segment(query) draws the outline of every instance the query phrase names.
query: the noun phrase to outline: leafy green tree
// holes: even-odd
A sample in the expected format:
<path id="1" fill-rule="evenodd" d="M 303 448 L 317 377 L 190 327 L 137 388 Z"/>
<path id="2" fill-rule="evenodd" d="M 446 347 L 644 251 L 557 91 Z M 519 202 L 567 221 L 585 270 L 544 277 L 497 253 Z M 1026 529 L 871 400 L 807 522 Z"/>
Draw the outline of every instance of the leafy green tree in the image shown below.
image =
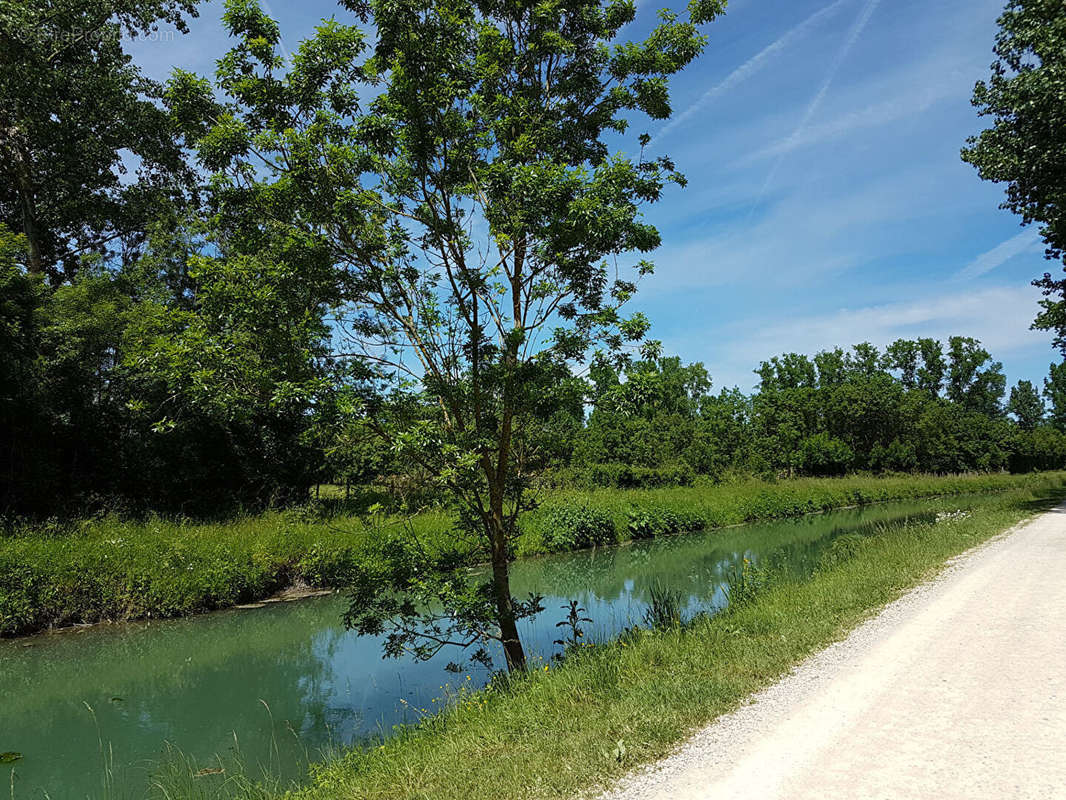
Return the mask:
<path id="1" fill-rule="evenodd" d="M 970 337 L 952 336 L 949 340 L 949 354 L 947 392 L 948 399 L 966 409 L 980 412 L 993 418 L 1002 413 L 1001 402 L 1006 387 L 1001 362 L 992 362 L 990 354 L 980 346 L 980 342 Z"/>
<path id="2" fill-rule="evenodd" d="M 918 341 L 899 339 L 888 346 L 883 357 L 883 364 L 886 369 L 898 371 L 900 381 L 906 390 L 914 389 L 917 384 L 918 363 L 920 348 Z"/>
<path id="3" fill-rule="evenodd" d="M 1007 410 L 1015 416 L 1020 427 L 1024 430 L 1033 430 L 1043 421 L 1045 413 L 1044 403 L 1032 382 L 1027 380 L 1019 380 L 1015 386 L 1011 388 Z"/>
<path id="4" fill-rule="evenodd" d="M 848 355 L 838 347 L 831 350 L 820 352 L 813 357 L 818 373 L 818 384 L 820 388 L 827 388 L 838 385 L 847 379 L 848 361 Z"/>
<path id="5" fill-rule="evenodd" d="M 526 666 L 516 622 L 539 609 L 537 601 L 512 598 L 508 573 L 519 513 L 530 505 L 529 480 L 548 463 L 543 433 L 554 412 L 585 391 L 570 370 L 597 344 L 610 354 L 642 341 L 649 323 L 618 311 L 652 267 L 641 259 L 614 281 L 614 259 L 656 248 L 660 234 L 640 217 L 641 206 L 658 200 L 667 182 L 685 183 L 668 157 L 610 155 L 608 137 L 626 133 L 634 114 L 669 117 L 668 79 L 699 54 L 706 42 L 698 27 L 722 11 L 719 0 L 693 0 L 687 21 L 667 11 L 645 41 L 624 42 L 619 33 L 636 15 L 632 1 L 564 0 L 553 4 L 458 0 L 377 0 L 343 5 L 372 12 L 377 34 L 368 58 L 366 34 L 357 26 L 328 20 L 298 48 L 287 68 L 278 52 L 279 28 L 252 0 L 230 0 L 223 19 L 238 45 L 220 61 L 217 88 L 226 98 L 218 104 L 207 81 L 180 72 L 170 86 L 167 100 L 207 169 L 214 171 L 213 204 L 228 247 L 251 252 L 263 246 L 264 237 L 282 236 L 331 263 L 340 292 L 349 354 L 368 365 L 361 410 L 392 447 L 422 465 L 458 504 L 456 549 L 472 547 L 492 565 L 489 581 L 471 587 L 454 552 L 424 553 L 407 536 L 391 540 L 353 581 L 350 623 L 363 633 L 387 633 L 389 653 L 408 651 L 424 656 L 451 642 L 485 649 L 492 639 L 500 643 L 510 670 Z M 384 413 L 383 393 L 397 390 L 433 400 L 440 413 L 412 428 L 393 428 Z M 444 612 L 427 618 L 420 610 L 435 602 Z M 370 96 L 363 111 L 360 90 Z"/>
<path id="6" fill-rule="evenodd" d="M 122 35 L 149 35 L 163 20 L 185 30 L 184 17 L 195 13 L 196 0 L 55 0 L 37 3 L 6 0 L 0 4 L 0 222 L 26 236 L 25 266 L 32 272 L 48 272 L 54 278 L 72 274 L 85 254 L 119 253 L 137 244 L 160 204 L 183 194 L 177 178 L 185 176 L 185 162 L 158 101 L 161 88 L 144 77 L 122 49 Z"/>
<path id="7" fill-rule="evenodd" d="M 882 358 L 876 347 L 867 341 L 853 346 L 851 360 L 851 369 L 859 375 L 867 378 L 872 377 L 880 372 Z"/>
<path id="8" fill-rule="evenodd" d="M 1050 364 L 1048 377 L 1044 379 L 1044 396 L 1050 406 L 1050 422 L 1057 430 L 1066 432 L 1066 362 L 1059 364 Z"/>
<path id="9" fill-rule="evenodd" d="M 806 474 L 823 476 L 842 475 L 853 465 L 854 453 L 845 443 L 832 437 L 827 433 L 822 431 L 804 439 L 800 444 L 796 456 L 796 467 Z"/>
<path id="10" fill-rule="evenodd" d="M 711 380 L 703 364 L 698 362 L 684 366 L 679 357 L 644 359 L 629 366 L 625 371 L 625 381 L 615 379 L 607 390 L 601 393 L 596 401 L 596 408 L 603 410 L 610 410 L 623 416 L 642 415 L 649 418 L 666 414 L 676 414 L 691 418 L 699 413 L 700 406 L 711 386 Z"/>
<path id="11" fill-rule="evenodd" d="M 41 277 L 27 274 L 18 264 L 26 251 L 25 239 L 0 224 L 0 460 L 0 508 L 8 509 L 16 506 L 27 486 L 37 482 L 36 470 L 32 469 L 33 453 L 40 440 L 35 431 L 37 400 L 36 359 L 39 346 L 38 314 L 47 297 Z"/>
<path id="12" fill-rule="evenodd" d="M 1058 0 L 1009 0 L 1000 19 L 994 47 L 996 57 L 989 80 L 976 83 L 972 102 L 982 116 L 992 117 L 992 125 L 976 137 L 971 137 L 962 152 L 963 159 L 976 167 L 983 179 L 1006 183 L 1006 199 L 1002 206 L 1021 216 L 1023 225 L 1039 224 L 1048 259 L 1061 261 L 1066 253 L 1066 137 L 1066 6 Z M 1056 331 L 1055 345 L 1066 354 L 1066 281 L 1048 274 L 1033 283 L 1044 290 L 1043 310 L 1037 317 L 1033 327 Z"/>
<path id="13" fill-rule="evenodd" d="M 917 369 L 917 388 L 931 396 L 938 396 L 942 389 L 947 367 L 941 342 L 930 338 L 919 338 L 917 342 L 921 356 L 922 366 Z"/>

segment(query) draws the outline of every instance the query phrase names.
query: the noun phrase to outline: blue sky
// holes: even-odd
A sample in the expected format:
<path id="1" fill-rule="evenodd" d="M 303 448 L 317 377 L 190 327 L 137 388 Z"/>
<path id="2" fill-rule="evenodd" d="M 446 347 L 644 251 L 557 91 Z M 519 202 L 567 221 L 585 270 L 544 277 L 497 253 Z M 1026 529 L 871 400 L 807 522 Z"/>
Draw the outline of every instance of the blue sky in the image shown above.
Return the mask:
<path id="1" fill-rule="evenodd" d="M 653 134 L 652 151 L 671 155 L 690 181 L 686 190 L 674 189 L 646 215 L 662 230 L 664 245 L 653 257 L 658 269 L 635 304 L 653 320 L 653 336 L 687 361 L 704 361 L 718 386 L 753 387 L 757 361 L 785 351 L 809 352 L 868 340 L 882 346 L 898 337 L 972 335 L 1003 362 L 1010 383 L 1024 377 L 1039 383 L 1054 357 L 1049 335 L 1028 330 L 1040 295 L 1029 280 L 1056 266 L 1044 260 L 1036 230 L 1019 228 L 1018 219 L 999 208 L 1003 187 L 982 182 L 958 154 L 965 138 L 983 127 L 969 101 L 974 82 L 987 75 L 1001 0 L 733 0 L 726 15 L 710 26 L 707 52 L 673 83 L 674 118 L 666 124 L 641 121 L 634 129 Z M 173 64 L 207 74 L 228 45 L 219 23 L 221 2 L 206 3 L 189 36 L 133 43 L 134 56 L 150 74 L 163 78 Z M 279 21 L 290 49 L 324 17 L 344 13 L 328 0 L 272 1 L 263 4 Z M 655 0 L 641 0 L 631 34 L 636 38 L 654 23 Z"/>

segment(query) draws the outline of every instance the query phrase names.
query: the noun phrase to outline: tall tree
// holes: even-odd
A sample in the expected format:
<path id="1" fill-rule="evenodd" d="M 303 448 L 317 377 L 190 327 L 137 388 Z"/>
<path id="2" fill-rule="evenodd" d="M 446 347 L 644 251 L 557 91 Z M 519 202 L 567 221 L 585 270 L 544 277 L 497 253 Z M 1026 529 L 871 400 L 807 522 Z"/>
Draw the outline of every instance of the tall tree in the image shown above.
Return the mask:
<path id="1" fill-rule="evenodd" d="M 940 341 L 925 337 L 917 339 L 922 362 L 922 366 L 917 370 L 917 387 L 931 396 L 938 396 L 942 388 L 947 367 L 943 352 L 943 347 Z"/>
<path id="2" fill-rule="evenodd" d="M 355 579 L 350 624 L 364 632 L 388 634 L 387 652 L 427 655 L 450 643 L 481 646 L 498 640 L 510 670 L 526 666 L 516 622 L 539 605 L 511 597 L 509 570 L 519 513 L 530 505 L 529 480 L 545 463 L 544 437 L 554 410 L 572 403 L 572 371 L 594 345 L 614 354 L 643 340 L 648 322 L 620 311 L 652 264 L 628 255 L 657 247 L 659 232 L 641 219 L 641 207 L 659 199 L 667 183 L 685 183 L 667 156 L 645 157 L 646 134 L 637 157 L 609 152 L 639 112 L 658 120 L 670 116 L 667 82 L 706 46 L 698 26 L 723 11 L 720 0 L 692 0 L 687 20 L 667 11 L 645 41 L 625 43 L 618 36 L 636 14 L 632 0 L 518 0 L 378 0 L 341 3 L 356 12 L 370 8 L 377 35 L 368 59 L 366 34 L 357 26 L 327 20 L 286 65 L 278 53 L 279 28 L 252 0 L 229 0 L 223 19 L 238 43 L 220 62 L 218 88 L 228 99 L 217 105 L 208 82 L 186 73 L 175 77 L 168 99 L 207 168 L 215 171 L 217 222 L 234 251 L 261 248 L 265 237 L 282 235 L 332 266 L 343 295 L 347 353 L 366 364 L 363 410 L 380 435 L 422 465 L 454 499 L 459 512 L 455 547 L 474 547 L 491 565 L 491 579 L 472 588 L 453 553 L 426 554 L 410 536 L 391 540 Z M 411 429 L 391 425 L 389 407 L 396 390 L 432 401 L 438 412 Z M 377 91 L 363 111 L 358 94 L 363 87 Z M 444 612 L 427 618 L 430 600 Z"/>
<path id="3" fill-rule="evenodd" d="M 917 341 L 898 339 L 886 348 L 883 360 L 884 368 L 898 371 L 900 380 L 906 390 L 910 390 L 916 386 L 919 355 L 921 350 Z"/>
<path id="4" fill-rule="evenodd" d="M 968 410 L 977 411 L 989 416 L 996 416 L 1002 412 L 1001 403 L 1005 388 L 1005 379 L 1000 362 L 993 362 L 990 354 L 981 346 L 979 341 L 971 337 L 952 336 L 949 340 L 949 352 L 947 394 L 949 400 Z"/>
<path id="5" fill-rule="evenodd" d="M 1015 386 L 1011 388 L 1007 410 L 1015 416 L 1020 427 L 1024 430 L 1033 430 L 1042 422 L 1045 414 L 1045 406 L 1038 392 L 1030 380 L 1019 380 Z"/>
<path id="6" fill-rule="evenodd" d="M 149 35 L 164 21 L 184 30 L 184 17 L 195 13 L 196 0 L 50 0 L 43 2 L 0 0 L 0 222 L 25 236 L 27 251 L 24 264 L 32 273 L 49 273 L 56 279 L 73 272 L 81 256 L 89 253 L 116 252 L 138 241 L 161 198 L 173 192 L 172 178 L 183 171 L 184 163 L 157 99 L 162 88 L 145 78 L 122 49 L 122 36 Z"/>
<path id="7" fill-rule="evenodd" d="M 1023 225 L 1039 224 L 1048 260 L 1062 260 L 1066 254 L 1066 5 L 1060 0 L 1010 0 L 999 20 L 994 49 L 996 57 L 989 80 L 976 83 L 972 101 L 981 115 L 993 118 L 992 126 L 969 141 L 961 156 L 977 168 L 982 179 L 1007 183 L 1004 207 L 1021 216 Z M 1055 345 L 1066 354 L 1066 282 L 1047 273 L 1033 283 L 1044 290 L 1043 310 L 1037 317 L 1033 327 L 1055 331 Z"/>
<path id="8" fill-rule="evenodd" d="M 1050 364 L 1048 377 L 1044 379 L 1044 395 L 1050 407 L 1050 420 L 1052 425 L 1060 431 L 1066 432 L 1066 362 L 1059 364 Z"/>

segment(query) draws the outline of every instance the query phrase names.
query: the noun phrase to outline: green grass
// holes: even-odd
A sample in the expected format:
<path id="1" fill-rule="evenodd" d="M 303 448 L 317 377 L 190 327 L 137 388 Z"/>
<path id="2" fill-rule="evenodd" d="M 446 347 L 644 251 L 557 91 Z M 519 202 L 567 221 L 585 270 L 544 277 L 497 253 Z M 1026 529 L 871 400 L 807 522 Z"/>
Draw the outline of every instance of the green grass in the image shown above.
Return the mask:
<path id="1" fill-rule="evenodd" d="M 661 757 L 698 726 L 735 707 L 745 696 L 777 679 L 800 660 L 833 641 L 905 590 L 935 573 L 948 560 L 1064 496 L 1062 475 L 1031 481 L 1026 487 L 981 500 L 968 516 L 936 522 L 883 526 L 874 535 L 854 537 L 831 554 L 810 578 L 800 581 L 771 583 L 748 602 L 719 616 L 664 630 L 639 631 L 616 642 L 579 652 L 561 665 L 526 677 L 510 685 L 462 695 L 448 710 L 377 745 L 350 751 L 332 762 L 313 768 L 312 786 L 286 796 L 293 800 L 416 798 L 428 800 L 474 800 L 494 798 L 568 798 L 617 777 L 629 769 Z"/>
<path id="2" fill-rule="evenodd" d="M 22 635 L 51 627 L 111 620 L 170 617 L 199 613 L 261 599 L 296 582 L 326 589 L 344 585 L 346 572 L 369 531 L 357 516 L 336 515 L 327 517 L 301 512 L 274 512 L 212 524 L 158 518 L 136 523 L 111 517 L 64 527 L 21 529 L 0 537 L 0 636 Z M 1036 484 L 1040 476 L 979 475 L 950 477 L 912 476 L 880 478 L 804 479 L 771 483 L 753 480 L 729 484 L 640 490 L 559 491 L 545 498 L 543 507 L 524 516 L 518 555 L 531 555 L 547 551 L 544 524 L 558 506 L 590 507 L 609 515 L 621 539 L 629 538 L 627 523 L 632 508 L 664 510 L 700 521 L 710 527 L 778 518 L 878 501 L 914 499 L 947 494 L 998 492 Z M 445 512 L 431 512 L 411 519 L 413 530 L 431 545 L 445 538 L 451 522 Z"/>

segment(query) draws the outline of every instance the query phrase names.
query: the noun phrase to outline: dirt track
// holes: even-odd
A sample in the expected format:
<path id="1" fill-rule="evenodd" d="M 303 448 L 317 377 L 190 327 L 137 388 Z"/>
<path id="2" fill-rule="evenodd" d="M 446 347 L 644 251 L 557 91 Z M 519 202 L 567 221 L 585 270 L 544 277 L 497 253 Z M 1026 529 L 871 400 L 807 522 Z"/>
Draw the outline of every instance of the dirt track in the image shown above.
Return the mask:
<path id="1" fill-rule="evenodd" d="M 858 799 L 897 800 L 1012 800 L 1016 798 L 1066 798 L 1066 503 L 958 559 L 940 578 L 911 592 L 838 643 L 808 660 L 782 681 L 755 696 L 751 703 L 713 723 L 657 767 L 630 776 L 603 800 L 737 800 Z"/>

